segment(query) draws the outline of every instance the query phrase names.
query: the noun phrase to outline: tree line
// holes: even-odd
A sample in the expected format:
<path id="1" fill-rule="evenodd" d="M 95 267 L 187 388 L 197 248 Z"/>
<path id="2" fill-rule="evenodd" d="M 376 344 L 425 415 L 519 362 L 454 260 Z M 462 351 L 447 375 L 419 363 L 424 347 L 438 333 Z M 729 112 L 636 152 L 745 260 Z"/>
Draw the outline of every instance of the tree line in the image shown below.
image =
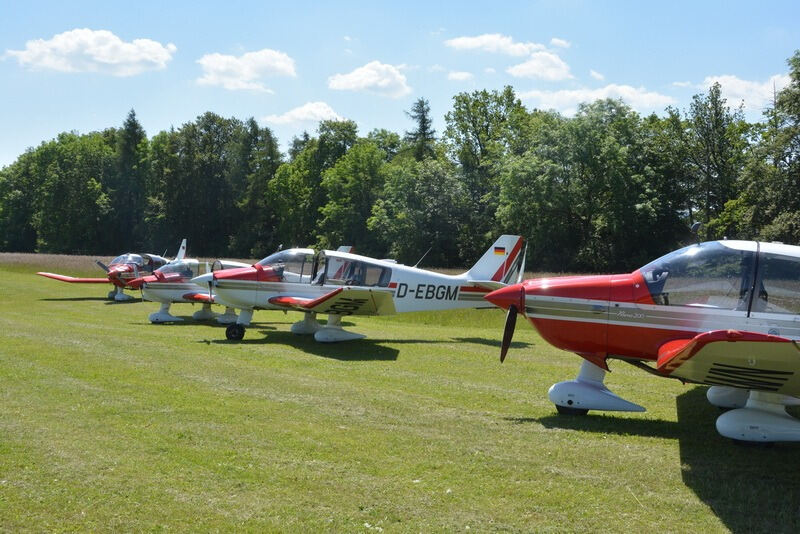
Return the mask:
<path id="1" fill-rule="evenodd" d="M 121 127 L 85 134 L 67 132 L 28 151 L 0 171 L 0 251 L 102 254 L 173 249 L 182 237 L 188 238 L 191 254 L 212 257 L 262 257 L 282 246 L 336 247 L 348 243 L 361 253 L 413 264 L 429 249 L 424 264 L 443 267 L 469 264 L 501 233 L 521 234 L 529 241 L 529 268 L 559 271 L 629 270 L 686 242 L 693 222 L 702 222 L 701 239 L 740 238 L 800 243 L 800 50 L 789 59 L 791 85 L 776 93 L 761 122 L 747 123 L 741 110 L 726 103 L 718 83 L 693 98 L 688 110 L 666 109 L 664 114 L 643 116 L 618 99 L 582 104 L 573 117 L 523 106 L 511 87 L 456 94 L 440 135 L 432 128 L 430 104 L 420 98 L 407 113 L 412 128 L 402 135 L 380 128 L 361 136 L 353 121 L 322 121 L 313 136 L 307 133 L 293 139 L 285 156 L 272 132 L 251 119 L 244 121 L 207 112 L 191 122 L 148 138 L 132 109 Z"/>

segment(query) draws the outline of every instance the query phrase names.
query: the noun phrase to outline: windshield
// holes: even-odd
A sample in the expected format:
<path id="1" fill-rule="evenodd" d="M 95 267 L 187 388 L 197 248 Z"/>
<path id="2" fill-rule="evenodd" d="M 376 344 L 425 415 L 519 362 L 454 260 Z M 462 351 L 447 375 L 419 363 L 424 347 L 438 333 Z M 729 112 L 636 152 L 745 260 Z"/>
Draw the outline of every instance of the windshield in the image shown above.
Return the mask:
<path id="1" fill-rule="evenodd" d="M 265 268 L 270 268 L 274 274 L 280 277 L 280 281 L 299 283 L 304 282 L 310 283 L 312 276 L 313 257 L 314 257 L 313 251 L 302 249 L 289 249 L 271 255 L 256 263 Z"/>
<path id="2" fill-rule="evenodd" d="M 646 265 L 639 270 L 646 282 L 653 300 L 656 304 L 730 309 L 746 311 L 749 305 L 749 297 L 753 282 L 755 255 L 753 251 L 736 249 L 725 245 L 721 242 L 709 242 L 689 246 L 666 255 Z"/>
<path id="3" fill-rule="evenodd" d="M 196 262 L 191 263 L 183 261 L 178 261 L 160 267 L 157 271 L 163 274 L 178 273 L 181 277 L 192 278 L 198 275 Z"/>
<path id="4" fill-rule="evenodd" d="M 139 266 L 143 266 L 145 262 L 141 255 L 135 254 L 127 253 L 129 254 L 124 254 L 115 258 L 111 262 L 111 264 L 135 264 Z"/>

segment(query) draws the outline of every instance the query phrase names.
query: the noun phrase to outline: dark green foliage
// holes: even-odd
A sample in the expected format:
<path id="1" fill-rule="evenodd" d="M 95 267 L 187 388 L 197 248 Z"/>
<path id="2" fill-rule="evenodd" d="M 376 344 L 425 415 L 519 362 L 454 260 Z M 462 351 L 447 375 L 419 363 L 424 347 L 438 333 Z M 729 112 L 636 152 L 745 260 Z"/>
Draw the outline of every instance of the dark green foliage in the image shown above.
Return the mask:
<path id="1" fill-rule="evenodd" d="M 436 139 L 428 102 L 420 97 L 407 114 L 415 126 L 403 136 L 380 128 L 361 138 L 353 121 L 323 121 L 313 136 L 306 132 L 292 140 L 285 162 L 273 133 L 255 123 L 206 113 L 176 129 L 160 132 L 149 140 L 132 109 L 121 127 L 87 134 L 65 133 L 28 151 L 0 172 L 0 250 L 116 254 L 126 250 L 171 251 L 186 236 L 191 254 L 208 256 L 262 257 L 279 247 L 356 245 L 358 252 L 414 263 L 431 247 L 424 263 L 429 266 L 462 266 L 472 262 L 499 233 L 519 233 L 529 240 L 529 267 L 550 270 L 629 270 L 692 239 L 687 229 L 696 220 L 705 222 L 701 238 L 751 238 L 800 243 L 800 50 L 789 61 L 791 85 L 777 93 L 761 124 L 746 124 L 740 109 L 730 109 L 718 84 L 694 98 L 687 112 L 665 109 L 665 116 L 641 116 L 621 101 L 604 100 L 582 105 L 574 117 L 524 107 L 511 89 L 456 94 L 441 142 Z"/>

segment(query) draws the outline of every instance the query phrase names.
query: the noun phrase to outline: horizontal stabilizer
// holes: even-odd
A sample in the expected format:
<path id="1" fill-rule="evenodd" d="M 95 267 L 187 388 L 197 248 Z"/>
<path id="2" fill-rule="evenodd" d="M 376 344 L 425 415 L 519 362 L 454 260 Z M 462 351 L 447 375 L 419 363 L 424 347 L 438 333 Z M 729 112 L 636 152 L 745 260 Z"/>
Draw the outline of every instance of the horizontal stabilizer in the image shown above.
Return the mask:
<path id="1" fill-rule="evenodd" d="M 270 304 L 300 311 L 344 315 L 386 315 L 396 313 L 391 292 L 381 289 L 369 289 L 340 287 L 324 295 L 315 299 L 297 296 L 276 296 L 269 299 Z"/>
<path id="2" fill-rule="evenodd" d="M 762 333 L 732 330 L 717 330 L 700 334 L 691 339 L 673 340 L 661 346 L 657 363 L 658 370 L 667 375 L 693 382 L 772 392 L 796 396 L 800 395 L 800 349 L 795 341 L 781 337 Z"/>
<path id="3" fill-rule="evenodd" d="M 110 283 L 109 278 L 78 278 L 69 276 L 46 272 L 38 272 L 35 274 L 45 277 L 65 282 L 72 283 Z"/>

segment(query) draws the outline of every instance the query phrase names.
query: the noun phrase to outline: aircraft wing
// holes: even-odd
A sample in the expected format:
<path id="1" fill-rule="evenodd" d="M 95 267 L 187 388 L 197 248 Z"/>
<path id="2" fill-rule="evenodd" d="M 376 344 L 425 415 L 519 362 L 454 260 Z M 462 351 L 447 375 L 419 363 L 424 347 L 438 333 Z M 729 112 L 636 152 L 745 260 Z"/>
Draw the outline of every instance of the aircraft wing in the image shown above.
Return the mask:
<path id="1" fill-rule="evenodd" d="M 57 280 L 70 283 L 111 283 L 107 277 L 101 278 L 78 278 L 69 276 L 46 272 L 38 272 L 35 274 Z"/>
<path id="2" fill-rule="evenodd" d="M 667 375 L 693 382 L 772 392 L 796 396 L 800 395 L 800 348 L 797 341 L 773 335 L 735 330 L 717 330 L 700 334 L 690 339 L 679 339 L 668 342 L 660 347 L 657 363 L 658 370 Z"/>
<path id="3" fill-rule="evenodd" d="M 269 299 L 270 304 L 299 311 L 347 315 L 387 315 L 396 313 L 392 294 L 389 290 L 376 288 L 361 288 L 339 287 L 326 294 L 314 299 L 294 296 L 276 296 Z"/>

